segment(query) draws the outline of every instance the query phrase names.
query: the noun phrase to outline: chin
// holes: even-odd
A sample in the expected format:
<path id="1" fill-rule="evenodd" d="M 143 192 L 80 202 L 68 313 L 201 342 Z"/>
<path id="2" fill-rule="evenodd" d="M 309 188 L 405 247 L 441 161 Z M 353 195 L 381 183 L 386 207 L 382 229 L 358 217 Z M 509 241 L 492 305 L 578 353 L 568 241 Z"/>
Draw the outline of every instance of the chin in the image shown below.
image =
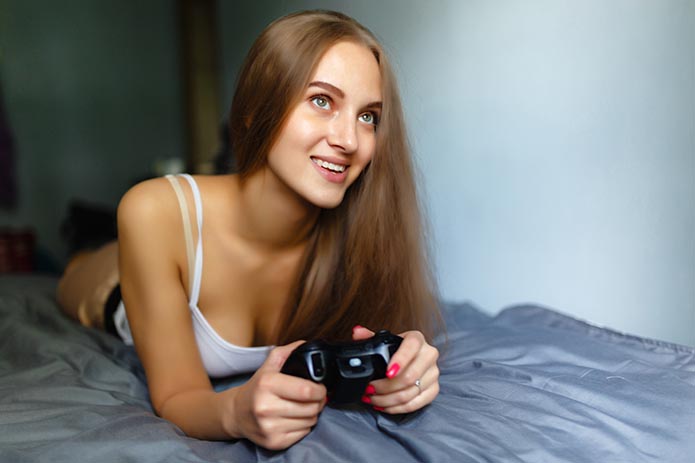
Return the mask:
<path id="1" fill-rule="evenodd" d="M 342 202 L 344 198 L 344 192 L 324 195 L 317 197 L 316 196 L 307 198 L 307 200 L 317 207 L 324 209 L 333 209 L 339 206 Z"/>
<path id="2" fill-rule="evenodd" d="M 334 209 L 338 207 L 342 203 L 342 199 L 338 201 L 330 201 L 320 202 L 314 203 L 316 206 L 322 209 Z"/>

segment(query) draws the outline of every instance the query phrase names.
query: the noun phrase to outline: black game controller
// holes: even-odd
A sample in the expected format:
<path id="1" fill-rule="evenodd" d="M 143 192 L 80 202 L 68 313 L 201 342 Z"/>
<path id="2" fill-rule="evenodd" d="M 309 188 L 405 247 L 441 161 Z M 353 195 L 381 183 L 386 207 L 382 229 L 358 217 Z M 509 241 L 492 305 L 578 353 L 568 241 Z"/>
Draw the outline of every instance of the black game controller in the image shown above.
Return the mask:
<path id="1" fill-rule="evenodd" d="M 386 369 L 392 355 L 396 352 L 402 341 L 401 337 L 393 334 L 386 330 L 381 330 L 373 338 L 349 343 L 329 343 L 321 341 L 311 341 L 299 346 L 290 354 L 281 371 L 286 374 L 311 380 L 326 386 L 330 403 L 339 405 L 355 403 L 359 402 L 364 393 L 367 386 L 372 379 L 380 379 L 385 377 Z"/>

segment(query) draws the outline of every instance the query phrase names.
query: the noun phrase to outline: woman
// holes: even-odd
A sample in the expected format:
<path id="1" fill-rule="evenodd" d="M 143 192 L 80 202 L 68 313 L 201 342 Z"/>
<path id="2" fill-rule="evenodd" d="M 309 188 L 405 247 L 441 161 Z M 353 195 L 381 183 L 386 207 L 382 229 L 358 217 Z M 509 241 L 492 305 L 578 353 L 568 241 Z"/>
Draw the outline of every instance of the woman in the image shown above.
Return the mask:
<path id="1" fill-rule="evenodd" d="M 400 333 L 404 340 L 388 366 L 387 378 L 370 383 L 362 401 L 385 413 L 406 413 L 427 406 L 439 394 L 437 349 L 427 343 L 438 314 L 424 255 L 414 182 L 398 93 L 386 56 L 373 35 L 354 20 L 340 13 L 315 11 L 292 14 L 269 25 L 254 43 L 243 65 L 230 113 L 230 141 L 236 161 L 236 174 L 147 180 L 125 193 L 118 210 L 119 241 L 71 264 L 59 287 L 59 298 L 67 312 L 89 325 L 103 326 L 102 311 L 84 307 L 102 305 L 119 279 L 124 304 L 115 313 L 121 335 L 127 339 L 130 333 L 147 375 L 152 404 L 159 415 L 177 424 L 188 435 L 206 439 L 247 438 L 268 449 L 287 448 L 310 432 L 327 401 L 325 386 L 279 373 L 290 352 L 306 339 L 366 339 L 374 333 L 363 326 Z M 216 394 L 208 378 L 252 371 L 256 372 L 247 383 Z M 118 255 L 120 271 L 102 272 L 103 262 Z M 86 280 L 107 281 L 85 296 Z"/>

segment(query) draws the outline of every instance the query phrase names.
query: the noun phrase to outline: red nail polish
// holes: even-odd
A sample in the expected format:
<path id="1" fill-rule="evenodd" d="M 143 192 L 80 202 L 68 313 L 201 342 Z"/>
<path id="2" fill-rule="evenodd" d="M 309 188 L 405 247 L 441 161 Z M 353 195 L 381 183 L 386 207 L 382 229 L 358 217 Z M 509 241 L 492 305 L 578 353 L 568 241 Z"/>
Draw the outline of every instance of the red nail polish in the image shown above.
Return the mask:
<path id="1" fill-rule="evenodd" d="M 363 395 L 361 401 L 367 404 L 370 404 L 371 402 L 371 398 L 368 396 L 364 395 L 364 397 Z"/>
<path id="2" fill-rule="evenodd" d="M 373 385 L 369 384 L 366 389 L 365 392 L 366 395 L 372 395 L 376 393 L 376 391 Z"/>
<path id="3" fill-rule="evenodd" d="M 391 379 L 396 376 L 400 369 L 400 365 L 398 363 L 394 363 L 387 371 L 386 374 L 387 378 Z"/>
<path id="4" fill-rule="evenodd" d="M 373 406 L 373 409 L 377 411 L 384 411 L 384 408 L 382 407 L 377 406 Z"/>

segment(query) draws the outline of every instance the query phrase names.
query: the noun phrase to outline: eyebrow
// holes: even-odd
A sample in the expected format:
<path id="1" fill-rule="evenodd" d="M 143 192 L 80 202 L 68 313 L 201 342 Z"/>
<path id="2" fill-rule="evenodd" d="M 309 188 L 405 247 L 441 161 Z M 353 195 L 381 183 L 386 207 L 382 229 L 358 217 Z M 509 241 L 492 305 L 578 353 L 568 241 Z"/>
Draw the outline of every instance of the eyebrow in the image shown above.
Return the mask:
<path id="1" fill-rule="evenodd" d="M 314 81 L 309 84 L 309 87 L 318 87 L 328 91 L 336 94 L 340 99 L 345 98 L 345 94 L 342 90 L 335 86 L 327 82 L 321 81 Z M 365 106 L 365 108 L 370 109 L 381 109 L 383 105 L 381 101 L 376 101 L 370 103 Z"/>

